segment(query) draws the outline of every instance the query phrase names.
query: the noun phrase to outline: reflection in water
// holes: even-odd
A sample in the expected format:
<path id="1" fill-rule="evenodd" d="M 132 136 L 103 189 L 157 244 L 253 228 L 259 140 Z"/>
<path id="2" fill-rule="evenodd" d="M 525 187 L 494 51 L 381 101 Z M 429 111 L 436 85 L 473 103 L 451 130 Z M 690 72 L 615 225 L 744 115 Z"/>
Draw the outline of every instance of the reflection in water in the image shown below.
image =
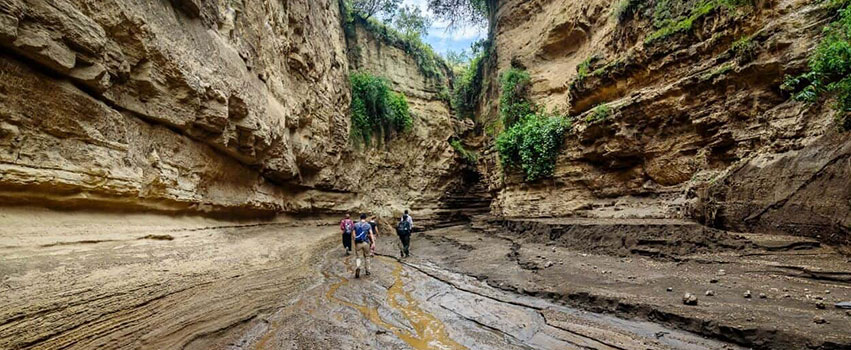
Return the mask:
<path id="1" fill-rule="evenodd" d="M 393 325 L 381 319 L 377 307 L 368 307 L 337 298 L 335 293 L 350 281 L 346 277 L 336 276 L 340 281 L 332 285 L 326 294 L 327 299 L 352 308 L 358 311 L 371 322 L 377 326 L 387 329 L 415 349 L 420 350 L 439 349 L 454 350 L 467 349 L 462 345 L 456 342 L 449 337 L 443 323 L 432 315 L 419 308 L 417 302 L 404 287 L 402 275 L 402 265 L 393 259 L 383 258 L 383 260 L 394 266 L 393 275 L 395 279 L 387 294 L 387 306 L 399 311 L 407 320 L 414 330 L 414 335 L 408 330 Z M 345 262 L 347 270 L 351 270 L 348 258 Z M 406 303 L 400 303 L 399 299 L 404 299 Z"/>

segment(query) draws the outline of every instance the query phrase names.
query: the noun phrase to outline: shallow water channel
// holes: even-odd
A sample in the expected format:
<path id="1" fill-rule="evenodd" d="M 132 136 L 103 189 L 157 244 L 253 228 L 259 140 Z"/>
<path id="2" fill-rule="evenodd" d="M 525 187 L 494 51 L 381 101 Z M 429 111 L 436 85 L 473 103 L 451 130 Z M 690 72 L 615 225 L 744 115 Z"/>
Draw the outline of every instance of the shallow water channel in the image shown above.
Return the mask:
<path id="1" fill-rule="evenodd" d="M 322 270 L 324 280 L 292 304 L 247 327 L 229 343 L 231 349 L 444 349 L 448 350 L 469 349 L 739 349 L 732 345 L 707 339 L 685 332 L 671 329 L 649 322 L 626 320 L 607 315 L 585 312 L 538 298 L 511 293 L 493 288 L 478 280 L 423 263 L 411 263 L 382 255 L 371 260 L 371 275 L 355 279 L 353 269 L 355 259 L 351 256 L 345 257 L 335 250 L 327 254 Z"/>

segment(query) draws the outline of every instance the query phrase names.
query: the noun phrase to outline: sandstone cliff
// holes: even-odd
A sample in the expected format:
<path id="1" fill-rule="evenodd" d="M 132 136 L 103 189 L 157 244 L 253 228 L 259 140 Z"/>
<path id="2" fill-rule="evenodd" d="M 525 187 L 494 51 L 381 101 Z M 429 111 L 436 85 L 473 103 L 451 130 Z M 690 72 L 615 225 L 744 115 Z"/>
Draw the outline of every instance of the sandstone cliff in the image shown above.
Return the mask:
<path id="1" fill-rule="evenodd" d="M 850 138 L 835 128 L 830 107 L 793 102 L 779 88 L 785 75 L 800 73 L 806 66 L 807 53 L 817 44 L 822 28 L 833 14 L 818 2 L 790 1 L 755 1 L 753 6 L 728 7 L 714 1 L 715 8 L 688 21 L 688 28 L 670 33 L 660 40 L 652 22 L 657 0 L 620 19 L 615 15 L 619 1 L 506 0 L 498 2 L 493 18 L 494 51 L 481 119 L 486 124 L 496 121 L 497 74 L 512 66 L 525 68 L 532 77 L 531 99 L 549 108 L 559 108 L 575 116 L 574 126 L 559 157 L 554 178 L 531 184 L 524 183 L 518 174 L 489 171 L 489 185 L 495 196 L 492 211 L 505 216 L 692 217 L 716 227 L 735 230 L 803 234 L 837 242 L 847 242 L 851 225 Z M 592 116 L 599 104 L 608 107 L 602 118 Z M 499 167 L 493 154 L 483 166 L 489 169 Z M 684 1 L 677 6 L 695 6 L 695 2 Z"/>
<path id="2" fill-rule="evenodd" d="M 361 33 L 358 45 L 377 49 L 357 66 L 378 71 L 393 65 L 391 80 L 413 84 L 396 86 L 413 100 L 415 119 L 413 135 L 384 148 L 355 151 L 349 141 L 349 104 L 347 44 L 339 1 L 155 1 L 11 0 L 0 3 L 0 41 L 3 78 L 0 82 L 0 167 L 0 185 L 3 201 L 78 208 L 84 206 L 175 211 L 262 214 L 338 211 L 361 207 L 371 209 L 382 205 L 399 210 L 423 198 L 434 199 L 440 188 L 434 184 L 449 171 L 452 155 L 446 141 L 451 130 L 448 108 L 418 81 L 426 79 L 403 53 Z"/>

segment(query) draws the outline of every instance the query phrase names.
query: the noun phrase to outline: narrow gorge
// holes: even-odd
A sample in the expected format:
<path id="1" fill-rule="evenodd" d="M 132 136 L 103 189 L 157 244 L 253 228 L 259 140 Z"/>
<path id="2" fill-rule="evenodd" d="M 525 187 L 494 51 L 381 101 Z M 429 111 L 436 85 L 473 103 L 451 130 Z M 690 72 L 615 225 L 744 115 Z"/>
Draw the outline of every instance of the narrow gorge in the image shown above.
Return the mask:
<path id="1" fill-rule="evenodd" d="M 851 349 L 851 39 L 851 11 L 848 0 L 253 0 L 0 0 L 0 349 Z M 402 19 L 449 34 L 458 23 L 484 29 L 470 56 L 458 61 L 422 41 L 433 34 L 404 32 L 395 27 Z M 378 229 L 370 276 L 359 276 L 361 259 L 340 247 L 342 217 L 377 216 Z M 410 257 L 401 258 L 395 223 L 408 210 L 414 221 Z M 394 15 L 367 14 L 362 6 L 390 3 Z M 435 19 L 419 24 L 406 11 L 417 6 Z"/>

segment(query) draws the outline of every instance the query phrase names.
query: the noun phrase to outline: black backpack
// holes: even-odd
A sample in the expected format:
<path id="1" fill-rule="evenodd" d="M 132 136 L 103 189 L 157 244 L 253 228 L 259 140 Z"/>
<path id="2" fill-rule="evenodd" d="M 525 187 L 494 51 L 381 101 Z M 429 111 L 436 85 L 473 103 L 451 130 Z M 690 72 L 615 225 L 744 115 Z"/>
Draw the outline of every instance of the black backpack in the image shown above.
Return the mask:
<path id="1" fill-rule="evenodd" d="M 411 230 L 411 226 L 409 221 L 407 220 L 407 216 L 403 216 L 397 225 L 396 230 L 398 235 L 399 234 L 409 234 Z"/>

